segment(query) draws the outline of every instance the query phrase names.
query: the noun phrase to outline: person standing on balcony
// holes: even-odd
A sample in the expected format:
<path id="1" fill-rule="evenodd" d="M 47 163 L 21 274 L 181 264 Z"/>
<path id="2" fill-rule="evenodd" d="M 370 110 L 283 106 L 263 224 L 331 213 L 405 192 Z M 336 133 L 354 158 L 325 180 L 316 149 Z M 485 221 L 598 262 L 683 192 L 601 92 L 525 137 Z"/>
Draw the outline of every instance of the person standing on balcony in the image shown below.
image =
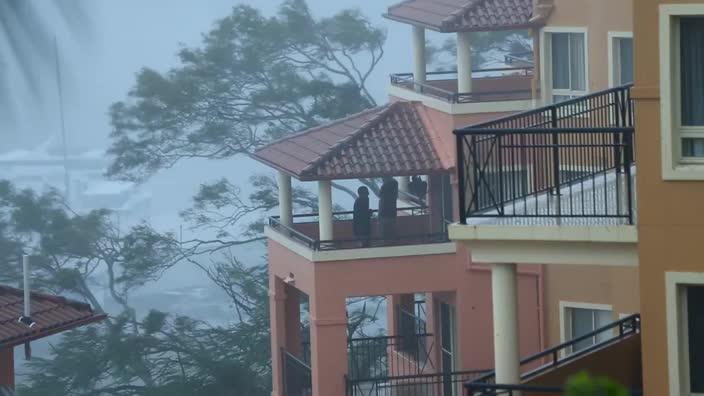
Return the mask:
<path id="1" fill-rule="evenodd" d="M 398 186 L 398 182 L 392 177 L 385 177 L 381 187 L 379 197 L 379 221 L 380 221 L 382 237 L 386 239 L 393 239 L 396 233 L 395 226 L 397 214 Z"/>
<path id="2" fill-rule="evenodd" d="M 419 176 L 413 176 L 411 182 L 409 186 L 411 194 L 417 198 L 424 203 L 426 199 L 427 191 L 427 182 L 423 181 Z"/>
<path id="3" fill-rule="evenodd" d="M 358 195 L 354 203 L 353 216 L 353 231 L 356 238 L 362 242 L 362 246 L 364 247 L 368 246 L 371 232 L 371 213 L 369 201 L 369 192 L 367 187 L 362 186 L 357 189 Z"/>

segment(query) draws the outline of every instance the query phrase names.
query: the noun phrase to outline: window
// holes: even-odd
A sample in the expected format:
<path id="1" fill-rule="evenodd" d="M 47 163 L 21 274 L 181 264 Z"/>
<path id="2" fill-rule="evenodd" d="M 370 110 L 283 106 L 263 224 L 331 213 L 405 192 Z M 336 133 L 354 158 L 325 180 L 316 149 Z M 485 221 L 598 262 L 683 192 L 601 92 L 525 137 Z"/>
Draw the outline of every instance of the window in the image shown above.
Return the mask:
<path id="1" fill-rule="evenodd" d="M 668 355 L 668 361 L 670 377 L 670 395 L 704 395 L 704 273 L 667 272 L 666 277 L 667 321 Z"/>
<path id="2" fill-rule="evenodd" d="M 589 333 L 614 321 L 613 318 L 613 312 L 609 309 L 596 309 L 576 307 L 565 307 L 564 319 L 564 332 L 566 341 L 575 339 Z M 612 338 L 613 332 L 609 330 L 577 342 L 572 348 L 571 353 L 579 351 L 590 347 L 596 344 L 607 341 Z"/>
<path id="3" fill-rule="evenodd" d="M 668 179 L 704 179 L 704 5 L 662 5 L 660 9 L 661 73 L 661 110 L 663 147 L 662 151 L 663 161 L 663 178 Z"/>
<path id="4" fill-rule="evenodd" d="M 687 286 L 684 291 L 684 323 L 683 329 L 686 333 L 687 345 L 682 346 L 687 349 L 685 353 L 688 358 L 688 363 L 685 368 L 688 372 L 690 393 L 704 394 L 704 286 Z"/>
<path id="5" fill-rule="evenodd" d="M 704 159 L 704 16 L 698 17 L 681 17 L 679 21 L 679 72 L 679 81 L 678 86 L 680 93 L 679 97 L 681 105 L 678 111 L 680 118 L 680 125 L 682 129 L 682 155 L 683 159 L 692 158 Z"/>
<path id="6" fill-rule="evenodd" d="M 633 74 L 633 44 L 632 33 L 628 32 L 609 32 L 609 46 L 610 54 L 609 54 L 611 69 L 610 74 L 611 86 L 619 86 L 632 83 L 634 79 Z"/>
<path id="7" fill-rule="evenodd" d="M 586 94 L 587 88 L 586 36 L 586 34 L 581 32 L 557 33 L 550 33 L 552 82 L 552 89 L 553 101 L 557 102 Z"/>

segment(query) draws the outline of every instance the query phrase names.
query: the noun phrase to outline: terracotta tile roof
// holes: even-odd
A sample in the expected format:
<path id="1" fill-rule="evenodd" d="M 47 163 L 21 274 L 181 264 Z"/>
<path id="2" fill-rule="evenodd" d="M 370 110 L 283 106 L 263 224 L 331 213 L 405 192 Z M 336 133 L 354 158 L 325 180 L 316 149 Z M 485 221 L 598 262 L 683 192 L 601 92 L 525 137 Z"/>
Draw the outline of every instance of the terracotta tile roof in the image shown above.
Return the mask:
<path id="1" fill-rule="evenodd" d="M 23 290 L 0 285 L 0 348 L 17 345 L 87 324 L 105 319 L 106 315 L 94 312 L 88 304 L 74 301 L 61 297 L 38 293 L 31 293 L 31 317 L 37 325 L 32 328 L 17 322 L 23 311 Z"/>
<path id="2" fill-rule="evenodd" d="M 255 159 L 304 181 L 359 178 L 368 177 L 415 175 L 441 172 L 445 170 L 432 142 L 429 124 L 421 114 L 422 103 L 399 101 L 387 105 L 371 109 L 276 141 L 256 151 L 253 155 Z"/>
<path id="3" fill-rule="evenodd" d="M 541 16 L 534 18 L 533 11 L 533 0 L 406 0 L 389 7 L 385 17 L 394 20 L 424 27 L 441 32 L 480 31 L 519 29 L 531 27 L 541 24 L 545 17 Z M 543 13 L 542 7 L 539 12 Z"/>

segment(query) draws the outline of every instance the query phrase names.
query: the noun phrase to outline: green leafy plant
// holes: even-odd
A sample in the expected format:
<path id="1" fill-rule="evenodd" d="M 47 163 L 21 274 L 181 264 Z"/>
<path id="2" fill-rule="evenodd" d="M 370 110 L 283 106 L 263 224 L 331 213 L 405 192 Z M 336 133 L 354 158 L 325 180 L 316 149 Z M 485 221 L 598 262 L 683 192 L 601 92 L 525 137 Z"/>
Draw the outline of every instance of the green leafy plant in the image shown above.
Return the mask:
<path id="1" fill-rule="evenodd" d="M 607 377 L 603 376 L 594 377 L 586 372 L 581 372 L 569 378 L 565 393 L 566 396 L 628 396 L 629 394 L 628 390 L 621 384 Z"/>

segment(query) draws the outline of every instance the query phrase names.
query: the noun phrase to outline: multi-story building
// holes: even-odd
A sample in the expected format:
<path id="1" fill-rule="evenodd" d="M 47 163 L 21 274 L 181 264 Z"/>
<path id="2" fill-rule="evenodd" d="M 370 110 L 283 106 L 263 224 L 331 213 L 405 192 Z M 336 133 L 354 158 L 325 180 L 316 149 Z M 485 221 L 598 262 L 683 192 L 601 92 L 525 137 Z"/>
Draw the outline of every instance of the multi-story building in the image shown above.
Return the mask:
<path id="1" fill-rule="evenodd" d="M 494 319 L 496 356 L 495 371 L 467 384 L 471 392 L 561 392 L 568 376 L 584 369 L 611 377 L 629 387 L 653 395 L 694 395 L 704 393 L 704 266 L 698 258 L 701 231 L 704 221 L 698 206 L 702 202 L 704 170 L 704 2 L 647 0 L 634 2 L 635 86 L 603 91 L 553 106 L 457 130 L 462 220 L 450 228 L 450 237 L 468 246 L 474 259 L 491 262 L 494 291 Z M 586 265 L 598 265 L 619 272 L 613 293 L 621 294 L 623 318 L 529 359 L 519 359 L 516 301 L 516 264 L 536 262 L 560 264 L 574 282 L 601 289 L 597 279 L 582 276 Z M 548 310 L 560 309 L 563 334 L 584 320 L 598 328 L 600 309 L 595 305 L 590 318 L 561 311 L 563 306 L 546 300 Z M 580 352 L 569 354 L 586 337 L 596 344 Z M 506 188 L 490 183 L 496 176 L 510 179 Z M 539 371 L 527 365 L 536 359 L 549 361 Z M 638 279 L 619 277 L 634 267 Z M 641 315 L 625 315 L 638 309 Z"/>
<path id="2" fill-rule="evenodd" d="M 702 164 L 704 123 L 704 1 L 683 1 L 639 0 L 634 12 L 636 43 L 636 78 L 633 96 L 637 104 L 636 119 L 639 206 L 638 228 L 642 326 L 643 382 L 645 395 L 694 395 L 704 393 L 704 263 L 700 258 L 704 221 L 701 205 L 704 200 L 704 168 Z"/>
<path id="3" fill-rule="evenodd" d="M 530 356 L 562 342 L 573 340 L 554 360 L 579 356 L 610 336 L 584 334 L 638 310 L 637 288 L 623 288 L 623 284 L 638 284 L 631 174 L 632 127 L 628 84 L 632 78 L 632 0 L 554 0 L 489 0 L 471 1 L 409 0 L 390 7 L 385 17 L 411 26 L 413 72 L 391 75 L 388 104 L 275 141 L 257 151 L 253 157 L 279 171 L 279 215 L 270 219 L 266 232 L 268 242 L 272 347 L 273 395 L 344 395 L 398 394 L 459 395 L 462 382 L 484 378 L 496 366 L 496 382 L 519 383 L 518 356 Z M 401 191 L 395 230 L 391 233 L 374 219 L 369 241 L 355 237 L 349 211 L 334 211 L 334 197 L 353 195 L 347 180 L 363 180 L 377 193 L 376 179 L 396 177 Z M 517 29 L 531 36 L 534 60 L 500 70 L 473 69 L 470 49 L 474 33 Z M 386 296 L 387 316 L 383 337 L 362 337 L 355 331 L 348 304 L 351 298 Z M 427 72 L 425 43 L 427 30 L 457 36 L 457 68 L 450 72 Z M 318 212 L 299 215 L 291 180 L 317 183 Z M 582 217 L 563 186 L 580 182 L 583 199 Z M 423 176 L 428 193 L 412 195 L 407 183 L 409 176 Z M 620 86 L 581 102 L 577 98 L 610 86 Z M 633 316 L 622 321 L 624 338 L 630 338 Z M 536 369 L 551 355 L 525 363 L 525 369 Z M 584 223 L 578 231 L 563 231 L 562 223 Z M 454 136 L 451 131 L 473 124 L 473 129 Z M 592 120 L 600 120 L 600 129 L 584 130 Z M 488 127 L 501 129 L 501 139 L 484 130 Z M 537 135 L 518 133 L 515 129 L 532 127 Z M 556 126 L 571 134 L 566 139 L 552 129 Z"/>

